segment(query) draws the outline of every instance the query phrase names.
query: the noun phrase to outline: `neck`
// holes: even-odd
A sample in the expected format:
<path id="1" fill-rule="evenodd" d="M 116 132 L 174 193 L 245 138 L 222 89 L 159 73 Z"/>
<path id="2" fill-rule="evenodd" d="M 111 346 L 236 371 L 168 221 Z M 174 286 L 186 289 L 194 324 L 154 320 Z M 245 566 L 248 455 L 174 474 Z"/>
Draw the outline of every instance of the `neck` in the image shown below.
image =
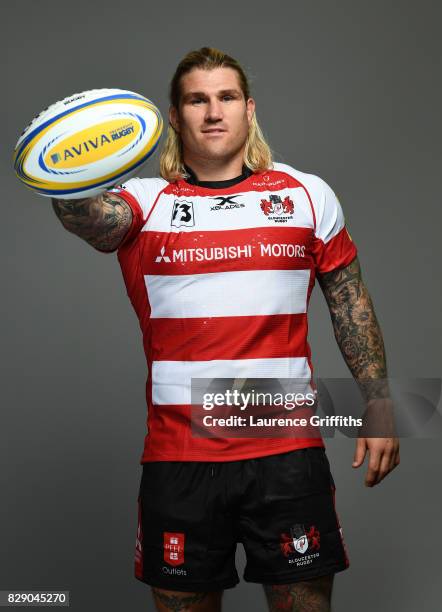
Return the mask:
<path id="1" fill-rule="evenodd" d="M 237 177 L 241 175 L 243 170 L 243 154 L 242 156 L 227 162 L 223 160 L 202 160 L 184 155 L 184 164 L 191 168 L 199 181 L 220 181 L 229 180 Z"/>

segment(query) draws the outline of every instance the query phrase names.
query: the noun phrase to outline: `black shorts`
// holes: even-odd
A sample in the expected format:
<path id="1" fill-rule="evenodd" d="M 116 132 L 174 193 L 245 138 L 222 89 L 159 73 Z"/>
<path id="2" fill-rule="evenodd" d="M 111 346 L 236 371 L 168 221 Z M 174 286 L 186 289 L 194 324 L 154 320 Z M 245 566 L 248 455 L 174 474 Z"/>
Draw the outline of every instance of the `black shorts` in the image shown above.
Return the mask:
<path id="1" fill-rule="evenodd" d="M 267 584 L 286 584 L 346 570 L 349 563 L 335 506 L 335 487 L 325 449 L 318 447 L 310 447 L 269 456 L 228 462 L 149 462 L 144 464 L 138 500 L 138 524 L 135 558 L 135 577 L 149 585 L 176 591 L 213 591 L 234 587 L 239 581 L 235 560 L 236 544 L 243 543 L 247 559 L 243 577 L 245 581 Z"/>

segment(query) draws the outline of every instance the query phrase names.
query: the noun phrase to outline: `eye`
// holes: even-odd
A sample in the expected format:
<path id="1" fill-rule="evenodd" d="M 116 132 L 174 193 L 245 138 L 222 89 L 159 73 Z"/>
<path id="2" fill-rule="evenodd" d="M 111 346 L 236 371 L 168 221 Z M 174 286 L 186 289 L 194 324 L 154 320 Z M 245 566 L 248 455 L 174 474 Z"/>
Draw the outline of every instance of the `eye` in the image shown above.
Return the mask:
<path id="1" fill-rule="evenodd" d="M 201 98 L 195 98 L 190 101 L 190 103 L 193 105 L 197 105 L 202 102 L 203 102 L 203 99 Z"/>
<path id="2" fill-rule="evenodd" d="M 224 95 L 223 98 L 223 100 L 228 100 L 226 101 L 232 100 L 234 99 L 232 95 Z"/>

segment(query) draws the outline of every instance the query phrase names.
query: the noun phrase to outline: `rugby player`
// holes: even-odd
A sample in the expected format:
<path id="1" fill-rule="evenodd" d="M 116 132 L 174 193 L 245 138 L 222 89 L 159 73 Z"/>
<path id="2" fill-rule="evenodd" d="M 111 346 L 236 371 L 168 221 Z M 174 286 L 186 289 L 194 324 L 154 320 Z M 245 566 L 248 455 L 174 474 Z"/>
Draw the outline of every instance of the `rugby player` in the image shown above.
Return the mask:
<path id="1" fill-rule="evenodd" d="M 367 403 L 380 413 L 389 407 L 386 361 L 382 336 L 371 299 L 362 277 L 356 248 L 346 228 L 342 208 L 331 187 L 319 177 L 274 161 L 257 120 L 246 74 L 235 59 L 216 49 L 205 47 L 187 54 L 179 64 L 171 82 L 168 132 L 160 159 L 160 178 L 135 178 L 94 198 L 79 200 L 53 200 L 53 207 L 63 226 L 103 253 L 117 252 L 128 294 L 140 322 L 148 369 L 146 392 L 148 417 L 138 502 L 138 522 L 135 557 L 135 576 L 151 586 L 157 610 L 214 612 L 220 610 L 223 591 L 239 583 L 234 557 L 238 541 L 244 545 L 247 561 L 244 580 L 263 584 L 270 610 L 329 611 L 334 574 L 348 568 L 349 561 L 335 505 L 335 487 L 322 437 L 198 437 L 191 434 L 190 378 L 222 379 L 311 378 L 313 370 L 307 336 L 307 308 L 316 277 L 328 304 L 336 340 L 352 376 L 366 392 Z M 358 437 L 352 467 L 360 467 L 369 455 L 365 486 L 375 486 L 399 464 L 399 442 L 393 437 Z M 289 131 L 296 128 L 291 118 L 282 118 Z M 367 381 L 378 382 L 375 393 L 365 385 Z"/>

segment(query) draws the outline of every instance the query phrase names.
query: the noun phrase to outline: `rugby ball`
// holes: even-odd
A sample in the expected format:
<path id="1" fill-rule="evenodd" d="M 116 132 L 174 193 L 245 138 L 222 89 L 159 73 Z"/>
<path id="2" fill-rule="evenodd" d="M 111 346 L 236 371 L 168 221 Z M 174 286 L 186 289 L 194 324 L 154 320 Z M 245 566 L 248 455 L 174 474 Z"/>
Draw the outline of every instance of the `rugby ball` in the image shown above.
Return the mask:
<path id="1" fill-rule="evenodd" d="M 72 95 L 50 106 L 33 119 L 20 136 L 14 151 L 14 167 L 17 177 L 28 187 L 43 196 L 65 199 L 76 199 L 95 196 L 132 175 L 144 164 L 156 149 L 162 132 L 163 122 L 158 108 L 148 99 L 134 92 L 118 89 L 95 89 Z"/>

